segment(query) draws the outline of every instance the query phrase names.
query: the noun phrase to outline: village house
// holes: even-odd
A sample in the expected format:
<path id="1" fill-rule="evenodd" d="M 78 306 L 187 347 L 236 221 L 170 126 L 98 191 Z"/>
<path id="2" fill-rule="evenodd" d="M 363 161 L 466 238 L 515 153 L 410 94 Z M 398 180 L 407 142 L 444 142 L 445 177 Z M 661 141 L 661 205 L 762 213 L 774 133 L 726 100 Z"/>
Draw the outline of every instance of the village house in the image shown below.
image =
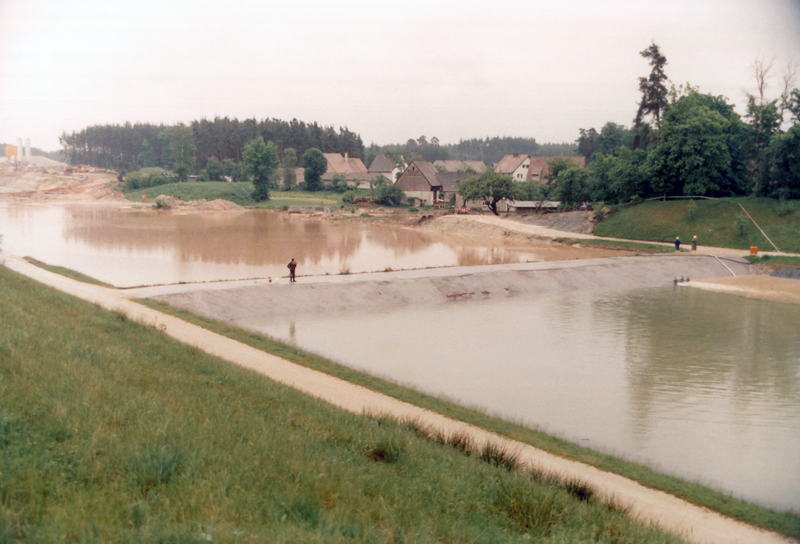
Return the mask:
<path id="1" fill-rule="evenodd" d="M 387 154 L 378 154 L 373 160 L 368 169 L 370 176 L 380 175 L 384 176 L 387 181 L 394 183 L 403 171 L 403 168 L 398 167 L 391 156 Z"/>
<path id="2" fill-rule="evenodd" d="M 346 152 L 344 156 L 338 153 L 322 153 L 327 161 L 327 169 L 322 178 L 323 182 L 330 183 L 335 175 L 340 175 L 344 176 L 345 180 L 351 182 L 368 183 L 369 179 L 369 174 L 368 170 L 360 158 L 350 158 Z"/>
<path id="3" fill-rule="evenodd" d="M 461 207 L 462 203 L 458 192 L 457 181 L 469 177 L 465 172 L 439 172 L 432 163 L 425 161 L 413 161 L 405 170 L 397 180 L 397 184 L 408 199 L 414 199 L 416 203 L 427 205 L 446 204 L 452 201 L 454 205 Z"/>
<path id="4" fill-rule="evenodd" d="M 546 183 L 546 178 L 550 173 L 547 163 L 555 157 L 540 157 L 521 154 L 510 154 L 502 158 L 495 166 L 495 170 L 499 173 L 510 175 L 514 180 L 519 182 L 532 181 L 540 183 Z M 577 166 L 585 166 L 585 157 L 581 156 L 565 156 L 564 158 L 574 161 Z"/>

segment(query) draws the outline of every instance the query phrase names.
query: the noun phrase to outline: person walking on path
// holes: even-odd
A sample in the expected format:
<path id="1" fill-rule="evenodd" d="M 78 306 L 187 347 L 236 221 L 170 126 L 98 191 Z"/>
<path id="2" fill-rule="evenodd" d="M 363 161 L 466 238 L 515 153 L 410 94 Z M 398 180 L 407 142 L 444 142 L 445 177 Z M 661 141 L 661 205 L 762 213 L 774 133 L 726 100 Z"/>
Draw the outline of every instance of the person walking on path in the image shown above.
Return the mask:
<path id="1" fill-rule="evenodd" d="M 674 241 L 676 253 L 680 251 L 680 241 L 679 237 L 676 237 L 675 242 Z"/>
<path id="2" fill-rule="evenodd" d="M 695 235 L 692 240 L 691 244 L 692 252 L 696 252 L 697 250 L 697 236 Z"/>
<path id="3" fill-rule="evenodd" d="M 296 282 L 295 275 L 297 264 L 294 258 L 293 257 L 287 266 L 289 270 L 290 274 L 290 282 Z"/>

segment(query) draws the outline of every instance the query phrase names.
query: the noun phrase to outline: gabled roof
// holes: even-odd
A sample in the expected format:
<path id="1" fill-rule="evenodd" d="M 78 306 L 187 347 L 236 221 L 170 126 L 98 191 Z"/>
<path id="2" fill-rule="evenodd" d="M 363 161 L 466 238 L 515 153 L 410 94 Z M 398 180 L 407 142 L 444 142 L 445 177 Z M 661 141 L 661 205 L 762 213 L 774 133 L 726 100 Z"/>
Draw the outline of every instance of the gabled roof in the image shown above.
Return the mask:
<path id="1" fill-rule="evenodd" d="M 386 154 L 379 154 L 374 159 L 369 167 L 369 173 L 390 173 L 394 170 L 396 166 L 391 156 Z"/>
<path id="2" fill-rule="evenodd" d="M 486 166 L 482 161 L 472 160 L 436 160 L 433 166 L 441 166 L 448 172 L 465 172 L 470 169 L 478 173 L 482 173 L 486 170 Z"/>
<path id="3" fill-rule="evenodd" d="M 438 173 L 433 163 L 425 161 L 413 161 L 412 165 L 416 165 L 420 172 L 432 186 L 439 186 Z"/>
<path id="4" fill-rule="evenodd" d="M 347 158 L 338 153 L 322 153 L 328 162 L 328 171 L 336 174 L 369 173 L 366 167 L 363 163 L 360 158 Z"/>
<path id="5" fill-rule="evenodd" d="M 512 154 L 504 156 L 496 165 L 495 170 L 496 172 L 504 174 L 511 174 L 530 156 L 521 154 Z"/>
<path id="6" fill-rule="evenodd" d="M 431 162 L 424 161 L 412 161 L 396 182 L 402 186 L 410 184 L 418 187 L 412 190 L 420 190 L 422 186 L 419 185 L 420 182 L 431 188 L 436 187 L 440 187 L 440 183 L 438 177 L 438 172 Z"/>

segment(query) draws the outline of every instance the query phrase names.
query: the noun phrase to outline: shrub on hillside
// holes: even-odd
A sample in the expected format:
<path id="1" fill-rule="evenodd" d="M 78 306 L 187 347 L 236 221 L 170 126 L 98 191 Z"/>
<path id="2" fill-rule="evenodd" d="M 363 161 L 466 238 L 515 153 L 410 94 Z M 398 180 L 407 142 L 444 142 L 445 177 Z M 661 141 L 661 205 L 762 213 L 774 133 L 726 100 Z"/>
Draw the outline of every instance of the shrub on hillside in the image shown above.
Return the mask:
<path id="1" fill-rule="evenodd" d="M 126 192 L 155 186 L 164 185 L 176 181 L 176 177 L 170 171 L 157 167 L 151 168 L 143 168 L 126 174 L 124 180 L 124 189 Z"/>

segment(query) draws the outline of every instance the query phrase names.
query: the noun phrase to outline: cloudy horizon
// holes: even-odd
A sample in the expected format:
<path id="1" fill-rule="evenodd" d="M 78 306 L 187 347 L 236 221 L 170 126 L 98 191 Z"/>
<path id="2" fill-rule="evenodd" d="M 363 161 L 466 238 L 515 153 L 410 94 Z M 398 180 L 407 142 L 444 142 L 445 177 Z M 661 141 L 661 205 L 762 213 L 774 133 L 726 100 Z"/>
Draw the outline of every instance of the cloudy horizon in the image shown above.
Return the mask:
<path id="1" fill-rule="evenodd" d="M 581 128 L 601 128 L 608 121 L 630 126 L 638 106 L 638 78 L 648 75 L 651 66 L 638 53 L 655 41 L 667 59 L 666 73 L 674 85 L 689 83 L 705 93 L 726 96 L 743 116 L 747 93 L 756 91 L 751 67 L 758 58 L 773 63 L 767 98 L 777 98 L 788 64 L 800 62 L 800 0 L 725 0 L 648 2 L 567 0 L 563 2 L 478 2 L 412 1 L 390 5 L 354 0 L 331 4 L 317 0 L 292 2 L 149 0 L 123 5 L 95 0 L 0 0 L 0 144 L 30 139 L 32 146 L 46 150 L 59 149 L 58 136 L 98 124 L 190 122 L 205 117 L 272 118 L 348 128 L 361 135 L 365 145 L 400 143 L 422 135 L 452 144 L 462 139 L 503 136 L 536 138 L 539 143 L 575 141 Z"/>

